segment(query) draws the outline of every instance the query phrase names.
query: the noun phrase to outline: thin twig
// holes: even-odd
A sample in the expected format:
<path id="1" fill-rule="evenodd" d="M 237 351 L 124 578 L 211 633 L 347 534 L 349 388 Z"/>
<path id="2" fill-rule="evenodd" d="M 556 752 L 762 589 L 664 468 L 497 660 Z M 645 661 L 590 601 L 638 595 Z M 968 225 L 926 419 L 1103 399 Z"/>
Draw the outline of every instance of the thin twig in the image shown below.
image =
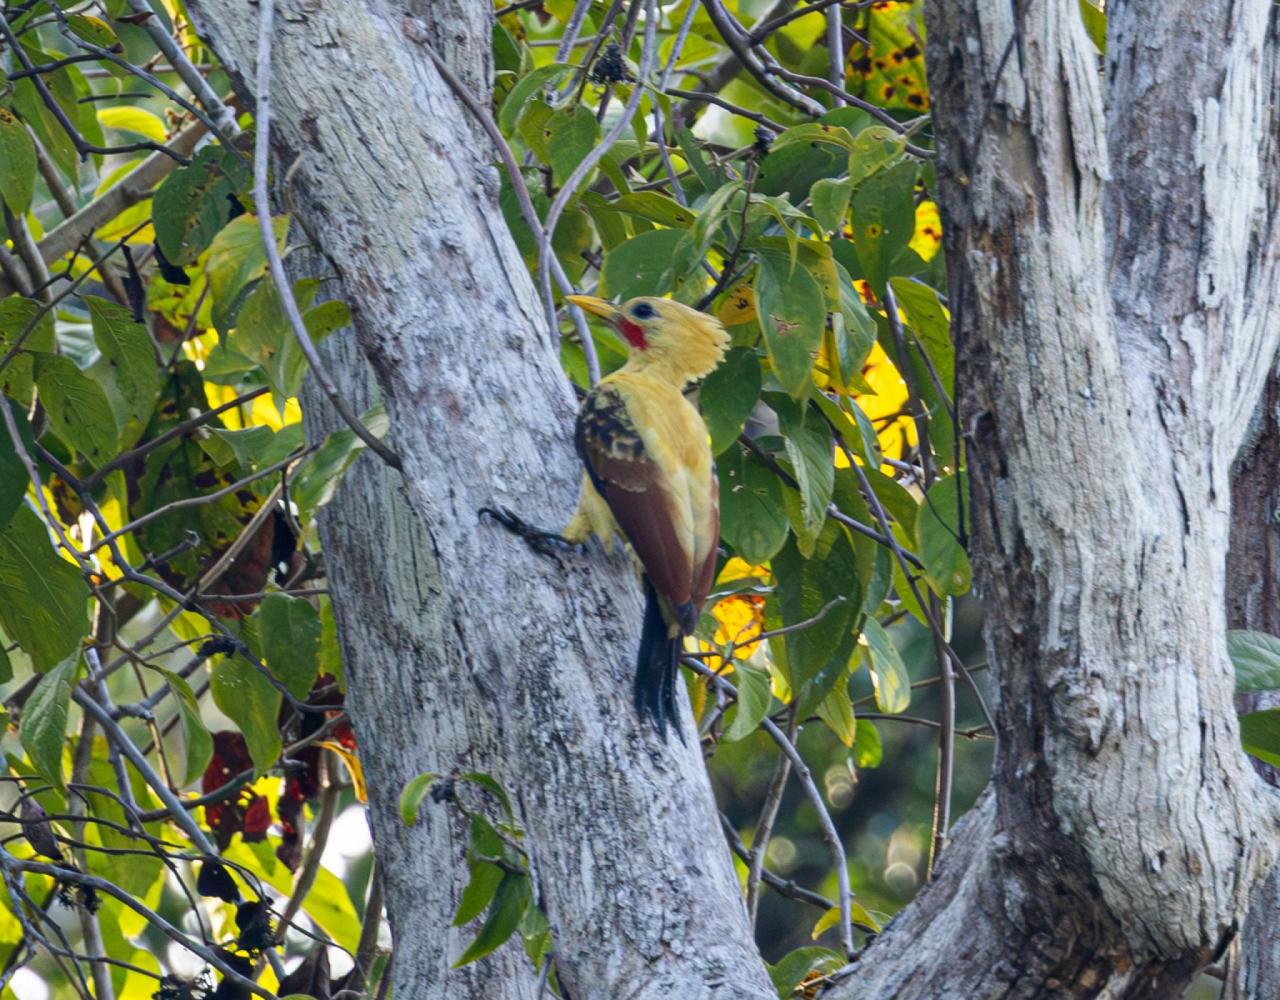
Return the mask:
<path id="1" fill-rule="evenodd" d="M 754 926 L 757 918 L 760 886 L 768 844 L 791 770 L 791 759 L 781 752 L 769 785 L 752 838 L 752 844 L 747 864 L 746 904 L 750 923 Z M 793 702 L 789 708 L 786 733 L 789 740 L 795 741 L 798 703 Z"/>
<path id="2" fill-rule="evenodd" d="M 231 137 L 240 131 L 234 111 L 211 87 L 204 76 L 194 65 L 183 50 L 165 29 L 162 20 L 156 16 L 147 0 L 127 0 L 133 12 L 143 16 L 142 27 L 169 61 L 169 65 L 209 114 L 218 130 Z"/>
<path id="3" fill-rule="evenodd" d="M 854 950 L 852 933 L 851 908 L 852 893 L 844 847 L 827 807 L 807 765 L 791 740 L 767 715 L 760 724 L 791 762 L 797 780 L 818 817 L 824 840 L 832 856 L 839 892 L 840 923 L 839 932 L 841 947 L 848 956 L 852 957 Z M 738 693 L 732 684 L 695 659 L 682 657 L 683 662 L 698 674 L 707 678 L 708 682 L 736 698 Z"/>
<path id="4" fill-rule="evenodd" d="M 576 195 L 581 184 L 622 135 L 629 128 L 657 54 L 656 33 L 657 25 L 656 0 L 645 0 L 645 28 L 641 60 L 636 83 L 623 111 L 605 136 L 576 166 L 548 208 L 545 222 L 538 235 L 539 267 L 539 285 L 548 310 L 554 309 L 551 285 L 551 260 L 554 256 L 552 244 L 557 223 L 571 199 Z M 599 377 L 598 363 L 595 371 L 590 373 L 593 384 Z"/>

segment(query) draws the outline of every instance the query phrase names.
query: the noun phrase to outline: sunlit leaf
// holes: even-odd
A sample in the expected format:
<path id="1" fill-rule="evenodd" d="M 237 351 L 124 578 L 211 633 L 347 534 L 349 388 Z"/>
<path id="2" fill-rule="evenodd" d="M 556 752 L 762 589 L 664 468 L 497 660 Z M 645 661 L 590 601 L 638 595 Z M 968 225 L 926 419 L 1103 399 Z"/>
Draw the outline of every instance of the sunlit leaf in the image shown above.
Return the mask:
<path id="1" fill-rule="evenodd" d="M 873 618 L 868 618 L 863 628 L 868 651 L 877 707 L 883 712 L 897 714 L 906 710 L 910 702 L 910 678 L 898 649 L 880 623 Z"/>

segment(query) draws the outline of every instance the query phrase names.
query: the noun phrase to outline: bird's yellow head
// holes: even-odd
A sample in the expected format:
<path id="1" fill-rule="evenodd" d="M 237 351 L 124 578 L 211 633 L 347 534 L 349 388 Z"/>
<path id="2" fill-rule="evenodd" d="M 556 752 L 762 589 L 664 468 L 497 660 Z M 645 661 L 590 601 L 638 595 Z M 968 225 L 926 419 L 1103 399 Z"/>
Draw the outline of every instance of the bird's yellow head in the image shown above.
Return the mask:
<path id="1" fill-rule="evenodd" d="M 567 300 L 608 321 L 629 344 L 631 357 L 628 366 L 634 369 L 661 369 L 679 382 L 696 380 L 706 375 L 718 365 L 730 343 L 729 337 L 718 319 L 675 301 L 654 297 L 635 297 L 617 306 L 593 296 L 569 295 Z"/>

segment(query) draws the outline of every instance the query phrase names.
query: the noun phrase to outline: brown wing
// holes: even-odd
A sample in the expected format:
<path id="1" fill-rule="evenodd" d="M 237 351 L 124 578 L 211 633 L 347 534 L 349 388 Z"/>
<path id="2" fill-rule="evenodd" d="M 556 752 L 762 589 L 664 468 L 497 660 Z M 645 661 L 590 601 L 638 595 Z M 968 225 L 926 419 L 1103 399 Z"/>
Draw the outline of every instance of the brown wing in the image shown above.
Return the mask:
<path id="1" fill-rule="evenodd" d="M 692 557 L 681 544 L 674 527 L 674 519 L 660 467 L 646 453 L 642 439 L 617 388 L 606 383 L 593 388 L 584 401 L 578 415 L 575 437 L 576 448 L 598 493 L 602 496 L 658 593 L 670 604 L 683 628 L 689 615 L 684 610 L 691 600 L 694 581 Z"/>
<path id="2" fill-rule="evenodd" d="M 711 482 L 712 490 L 712 501 L 710 519 L 710 529 L 711 547 L 698 571 L 694 584 L 692 602 L 696 613 L 700 614 L 714 581 L 718 550 L 719 528 L 718 479 L 713 469 Z"/>

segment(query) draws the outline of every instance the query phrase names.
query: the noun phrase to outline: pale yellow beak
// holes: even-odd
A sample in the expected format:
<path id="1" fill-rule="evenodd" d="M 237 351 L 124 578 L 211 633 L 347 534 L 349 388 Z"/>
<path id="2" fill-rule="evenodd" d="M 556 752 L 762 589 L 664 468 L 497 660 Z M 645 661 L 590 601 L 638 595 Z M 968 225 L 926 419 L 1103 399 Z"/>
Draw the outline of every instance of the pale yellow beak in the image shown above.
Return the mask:
<path id="1" fill-rule="evenodd" d="M 612 322 L 616 321 L 619 314 L 617 307 L 607 301 L 597 297 L 584 295 L 567 295 L 565 300 L 578 306 L 586 311 Z"/>

